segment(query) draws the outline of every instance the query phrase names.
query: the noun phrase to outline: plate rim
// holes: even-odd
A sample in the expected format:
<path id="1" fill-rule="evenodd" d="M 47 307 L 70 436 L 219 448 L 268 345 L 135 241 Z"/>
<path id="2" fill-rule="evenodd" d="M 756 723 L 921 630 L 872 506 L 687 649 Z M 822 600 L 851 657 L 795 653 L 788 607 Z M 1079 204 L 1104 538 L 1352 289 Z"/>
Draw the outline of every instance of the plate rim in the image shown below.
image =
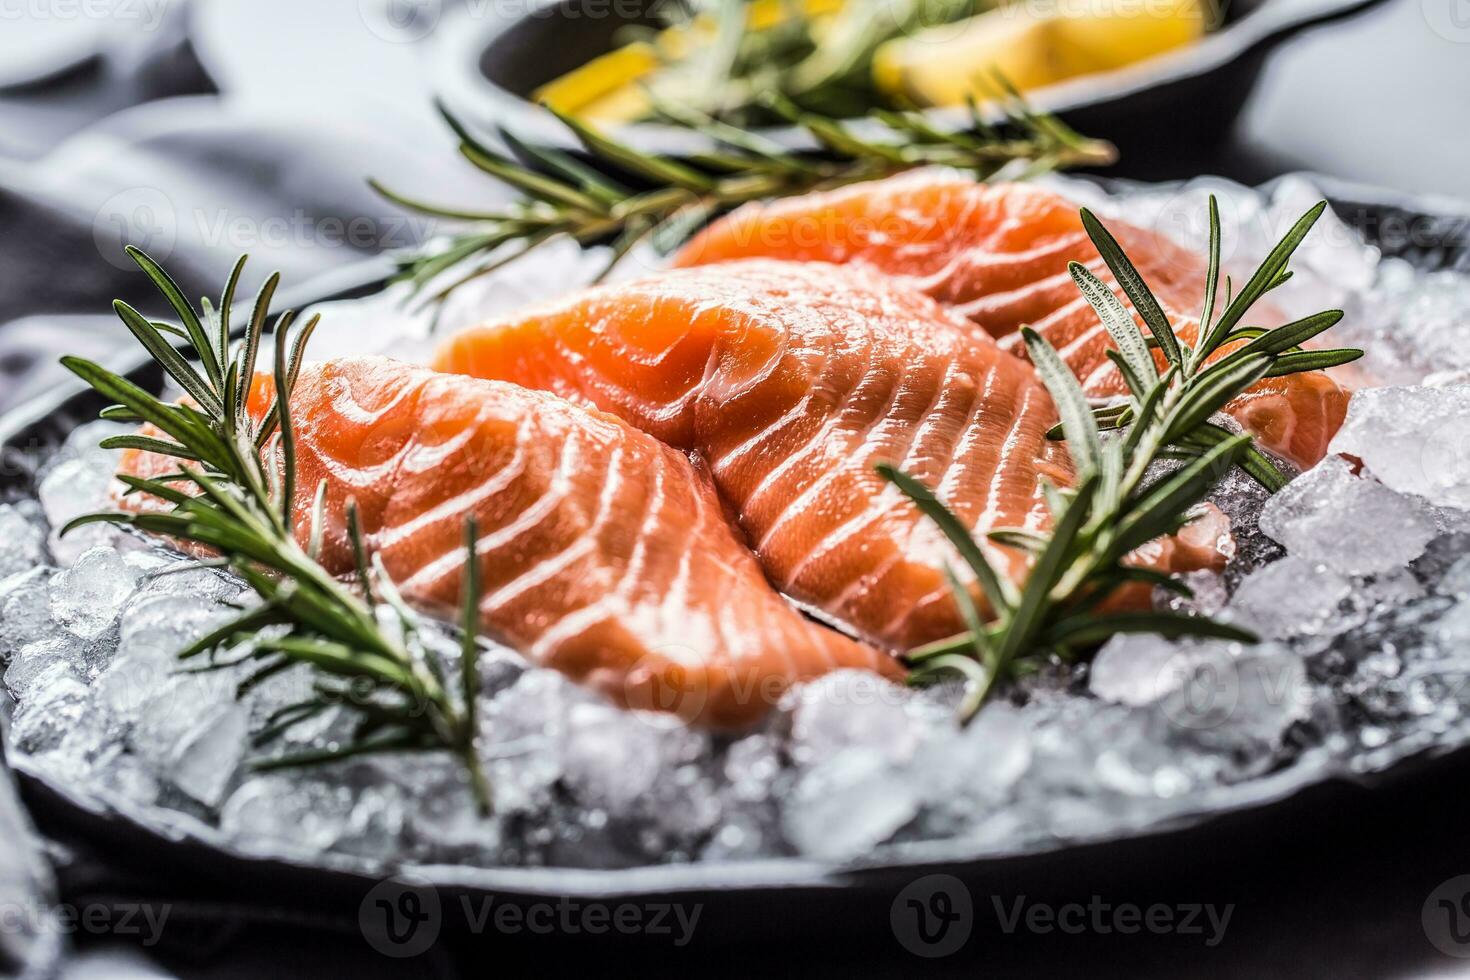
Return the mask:
<path id="1" fill-rule="evenodd" d="M 1360 14 L 1388 0 L 1263 0 L 1251 11 L 1187 49 L 1167 52 L 1135 64 L 1056 83 L 1026 94 L 1033 107 L 1061 115 L 1120 101 L 1171 83 L 1202 77 L 1298 31 Z M 519 136 L 574 150 L 579 145 L 550 112 L 484 78 L 479 66 L 484 51 L 496 38 L 535 13 L 557 6 L 566 0 L 532 0 L 518 18 L 488 18 L 467 7 L 446 12 L 432 46 L 432 86 L 452 112 L 489 128 L 508 124 Z M 700 134 L 654 122 L 607 127 L 609 133 L 649 152 L 683 156 L 713 148 L 713 141 Z M 920 111 L 939 127 L 954 129 L 967 125 L 968 113 L 963 107 L 938 107 Z M 762 127 L 755 131 L 788 146 L 807 147 L 811 139 L 796 126 Z M 878 129 L 868 120 L 851 124 L 861 133 Z"/>

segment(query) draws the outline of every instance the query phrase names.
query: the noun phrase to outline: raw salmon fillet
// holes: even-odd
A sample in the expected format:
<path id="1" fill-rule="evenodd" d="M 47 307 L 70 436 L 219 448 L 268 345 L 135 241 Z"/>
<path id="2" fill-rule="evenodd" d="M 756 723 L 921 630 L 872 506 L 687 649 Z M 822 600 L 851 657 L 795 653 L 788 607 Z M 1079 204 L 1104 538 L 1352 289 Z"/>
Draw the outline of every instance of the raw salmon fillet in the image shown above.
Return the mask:
<path id="1" fill-rule="evenodd" d="M 805 196 L 746 205 L 702 231 L 676 256 L 675 265 L 687 267 L 753 257 L 846 264 L 886 275 L 927 294 L 982 328 L 1018 356 L 1026 356 L 1015 331 L 1028 323 L 1056 346 L 1091 396 L 1122 394 L 1126 386 L 1105 353 L 1112 341 L 1071 280 L 1067 264 L 1081 262 L 1122 295 L 1086 233 L 1076 205 L 1051 191 L 1025 184 L 983 184 L 958 174 L 924 171 Z M 1348 394 L 1321 371 L 1261 381 L 1226 408 L 1266 447 L 1302 467 L 1316 464 L 1345 416 Z M 1163 235 L 1111 220 L 1107 224 L 1162 304 L 1181 339 L 1192 344 L 1198 336 L 1206 271 L 1204 260 Z"/>
<path id="2" fill-rule="evenodd" d="M 757 260 L 680 271 L 590 291 L 542 309 L 469 329 L 445 342 L 433 363 L 442 370 L 514 381 L 606 409 L 660 439 L 703 457 L 768 575 L 779 589 L 874 642 L 902 649 L 959 632 L 963 627 L 942 570 L 961 562 L 932 522 L 875 471 L 875 463 L 892 463 L 926 483 L 971 529 L 1044 526 L 1048 521 L 1039 476 L 1066 486 L 1073 473 L 1063 445 L 1044 436 L 1058 416 L 1031 366 L 1001 351 L 988 336 L 977 338 L 966 322 L 915 291 L 848 267 Z M 995 547 L 994 560 L 1014 581 L 1024 578 L 1027 563 L 1019 553 Z"/>
<path id="3" fill-rule="evenodd" d="M 513 385 L 442 374 L 382 358 L 361 358 L 305 366 L 293 398 L 292 417 L 298 421 L 296 523 L 304 536 L 318 482 L 327 483 L 322 564 L 336 574 L 354 567 L 345 518 L 347 501 L 356 499 L 367 544 L 409 599 L 434 608 L 458 604 L 465 558 L 463 535 L 467 515 L 478 518 L 482 626 L 538 663 L 555 668 L 629 706 L 664 709 L 716 726 L 737 726 L 759 717 L 789 684 L 846 666 L 900 675 L 893 658 L 806 618 L 775 592 L 725 516 L 706 473 L 677 451 L 608 415 Z M 120 466 L 125 473 L 152 475 L 177 468 L 173 460 L 129 450 Z M 272 396 L 268 378 L 252 395 L 252 411 L 259 419 Z"/>

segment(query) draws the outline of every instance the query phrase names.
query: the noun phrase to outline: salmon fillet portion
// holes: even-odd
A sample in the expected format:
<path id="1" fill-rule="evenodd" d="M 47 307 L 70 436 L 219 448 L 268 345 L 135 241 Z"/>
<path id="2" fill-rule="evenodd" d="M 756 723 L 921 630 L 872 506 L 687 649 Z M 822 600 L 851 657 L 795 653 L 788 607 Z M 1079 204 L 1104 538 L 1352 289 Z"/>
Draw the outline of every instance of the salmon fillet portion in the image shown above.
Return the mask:
<path id="1" fill-rule="evenodd" d="M 976 342 L 967 324 L 922 295 L 853 269 L 826 265 L 755 261 L 676 272 L 593 290 L 534 312 L 469 329 L 446 341 L 433 362 L 441 370 L 515 381 L 607 410 L 671 445 L 700 454 L 772 582 L 787 594 L 873 641 L 901 650 L 963 629 L 942 569 L 963 564 L 936 527 L 874 469 L 881 461 L 900 467 L 931 487 L 967 526 L 981 533 L 995 527 L 1039 528 L 1049 520 L 1038 477 L 1068 485 L 1073 469 L 1062 445 L 1044 435 L 1057 419 L 1054 406 L 1030 366 L 1001 351 L 988 337 Z M 994 560 L 1013 580 L 1024 578 L 1026 563 L 1021 554 L 997 547 Z"/>
<path id="2" fill-rule="evenodd" d="M 707 474 L 684 455 L 611 416 L 513 385 L 442 374 L 378 357 L 305 366 L 292 401 L 297 425 L 297 528 L 304 537 L 317 485 L 327 487 L 321 563 L 335 574 L 354 567 L 346 520 L 347 503 L 356 500 L 366 543 L 410 600 L 429 607 L 454 607 L 461 599 L 466 517 L 478 519 L 482 627 L 540 664 L 554 668 L 626 705 L 675 711 L 688 719 L 728 728 L 755 720 L 792 684 L 844 666 L 900 675 L 893 658 L 804 617 L 774 590 L 723 512 Z M 154 475 L 176 468 L 173 460 L 129 450 L 120 466 L 125 474 Z M 251 411 L 259 419 L 272 396 L 268 377 L 252 394 Z"/>
<path id="3" fill-rule="evenodd" d="M 1113 342 L 1070 278 L 1068 263 L 1078 261 L 1103 279 L 1127 302 L 1086 233 L 1076 205 L 1052 191 L 1025 184 L 983 184 L 958 174 L 923 171 L 804 196 L 746 205 L 700 232 L 675 258 L 675 266 L 688 267 L 754 257 L 846 264 L 891 277 L 938 300 L 1023 358 L 1026 354 L 1016 331 L 1030 324 L 1059 350 L 1090 396 L 1123 394 L 1123 380 L 1105 354 Z M 1263 380 L 1227 407 L 1263 446 L 1302 467 L 1316 464 L 1345 416 L 1348 393 L 1321 371 Z M 1197 341 L 1206 272 L 1205 260 L 1164 235 L 1111 220 L 1107 224 L 1155 293 L 1182 341 Z"/>

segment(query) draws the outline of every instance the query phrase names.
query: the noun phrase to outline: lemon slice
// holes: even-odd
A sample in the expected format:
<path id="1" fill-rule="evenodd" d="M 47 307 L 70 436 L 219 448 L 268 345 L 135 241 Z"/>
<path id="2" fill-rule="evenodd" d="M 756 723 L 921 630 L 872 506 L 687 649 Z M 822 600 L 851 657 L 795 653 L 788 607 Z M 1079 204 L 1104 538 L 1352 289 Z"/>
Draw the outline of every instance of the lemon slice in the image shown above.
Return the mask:
<path id="1" fill-rule="evenodd" d="M 883 44 L 874 57 L 873 79 L 881 91 L 931 105 L 956 105 L 971 97 L 982 100 L 994 94 L 993 72 L 997 70 L 1021 90 L 1033 89 L 1085 74 L 1123 67 L 1197 41 L 1204 34 L 1205 20 L 1199 0 L 1028 0 L 1004 5 L 958 23 L 931 28 Z"/>

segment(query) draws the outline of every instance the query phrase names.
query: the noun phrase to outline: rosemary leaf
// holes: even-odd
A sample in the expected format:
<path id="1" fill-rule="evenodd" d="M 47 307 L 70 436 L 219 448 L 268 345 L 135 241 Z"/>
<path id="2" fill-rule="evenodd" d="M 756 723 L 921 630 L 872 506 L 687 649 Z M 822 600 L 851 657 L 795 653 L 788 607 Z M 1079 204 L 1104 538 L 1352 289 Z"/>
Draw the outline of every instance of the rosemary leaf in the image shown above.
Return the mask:
<path id="1" fill-rule="evenodd" d="M 1172 365 L 1181 363 L 1181 352 L 1179 344 L 1167 317 L 1133 264 L 1116 240 L 1089 209 L 1083 208 L 1080 213 L 1083 224 L 1098 251 Z"/>

